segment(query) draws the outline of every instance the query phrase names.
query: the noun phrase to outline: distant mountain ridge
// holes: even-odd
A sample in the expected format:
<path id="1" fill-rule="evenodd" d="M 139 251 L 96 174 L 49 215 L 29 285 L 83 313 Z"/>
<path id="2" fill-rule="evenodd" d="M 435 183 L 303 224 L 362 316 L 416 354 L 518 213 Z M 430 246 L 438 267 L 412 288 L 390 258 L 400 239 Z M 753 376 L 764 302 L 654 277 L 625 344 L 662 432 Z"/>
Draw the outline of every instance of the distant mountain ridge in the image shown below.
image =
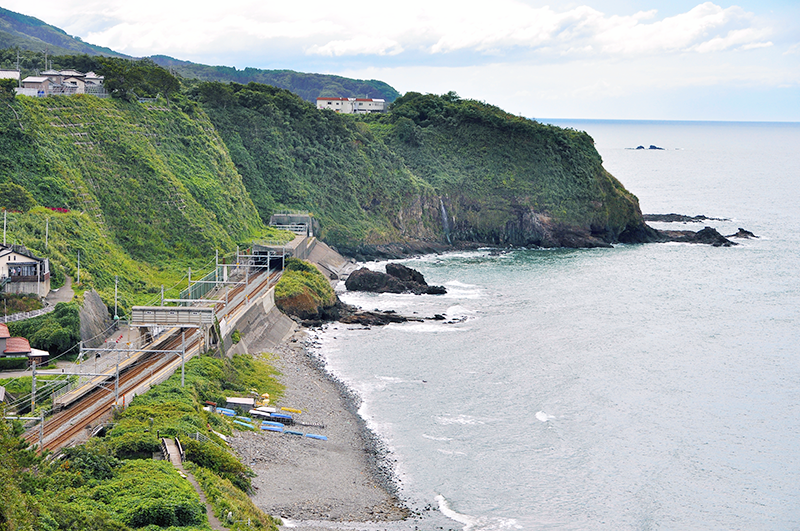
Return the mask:
<path id="1" fill-rule="evenodd" d="M 249 67 L 242 70 L 226 66 L 211 66 L 185 61 L 162 55 L 148 57 L 157 64 L 169 69 L 183 78 L 211 81 L 234 82 L 244 84 L 251 82 L 275 86 L 289 90 L 305 100 L 313 103 L 319 97 L 359 97 L 384 99 L 389 103 L 401 96 L 398 91 L 385 82 L 377 80 L 358 80 L 335 75 L 306 73 L 289 70 L 265 70 Z"/>
<path id="2" fill-rule="evenodd" d="M 385 82 L 377 80 L 359 80 L 333 75 L 297 72 L 290 70 L 265 70 L 254 68 L 237 69 L 233 67 L 205 65 L 177 59 L 164 55 L 154 55 L 150 59 L 186 79 L 195 79 L 206 81 L 234 82 L 244 84 L 254 82 L 271 85 L 289 90 L 307 101 L 314 102 L 317 97 L 359 97 L 383 99 L 391 103 L 400 96 L 399 92 Z M 0 8 L 0 49 L 18 48 L 22 53 L 20 64 L 23 72 L 46 70 L 48 66 L 44 64 L 44 50 L 49 56 L 70 55 L 108 56 L 128 58 L 131 57 L 108 48 L 83 42 L 80 38 L 68 35 L 65 31 L 36 18 Z M 16 52 L 15 53 L 0 54 L 0 68 L 15 68 Z M 41 60 L 31 53 L 42 54 Z"/>
<path id="3" fill-rule="evenodd" d="M 63 30 L 36 18 L 0 8 L 0 48 L 10 48 L 17 47 L 21 50 L 27 50 L 39 52 L 46 49 L 50 55 L 72 55 L 76 54 L 103 55 L 118 57 L 128 57 L 125 55 L 114 51 L 108 48 L 86 43 L 78 38 L 70 36 Z"/>

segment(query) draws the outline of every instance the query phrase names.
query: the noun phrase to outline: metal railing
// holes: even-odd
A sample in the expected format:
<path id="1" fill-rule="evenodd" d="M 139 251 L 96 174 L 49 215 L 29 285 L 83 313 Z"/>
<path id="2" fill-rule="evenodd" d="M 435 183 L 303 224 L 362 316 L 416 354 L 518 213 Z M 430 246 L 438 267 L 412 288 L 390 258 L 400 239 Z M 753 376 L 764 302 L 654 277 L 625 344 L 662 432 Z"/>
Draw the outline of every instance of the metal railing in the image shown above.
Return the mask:
<path id="1" fill-rule="evenodd" d="M 29 312 L 25 312 L 15 313 L 10 315 L 4 316 L 4 323 L 20 321 L 31 318 L 40 316 L 52 312 L 55 308 L 55 306 L 49 306 L 38 310 L 34 310 Z"/>

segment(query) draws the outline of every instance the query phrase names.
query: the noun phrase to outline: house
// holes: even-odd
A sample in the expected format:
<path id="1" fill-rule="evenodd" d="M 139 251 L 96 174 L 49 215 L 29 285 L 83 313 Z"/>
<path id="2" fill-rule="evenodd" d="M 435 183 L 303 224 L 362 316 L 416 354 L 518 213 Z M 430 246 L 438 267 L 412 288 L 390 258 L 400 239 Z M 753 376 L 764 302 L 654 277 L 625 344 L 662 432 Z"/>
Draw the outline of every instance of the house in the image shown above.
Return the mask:
<path id="1" fill-rule="evenodd" d="M 50 280 L 49 259 L 36 256 L 21 245 L 0 245 L 0 291 L 8 293 L 26 293 L 35 294 L 39 297 L 44 297 L 50 292 Z"/>
<path id="2" fill-rule="evenodd" d="M 386 102 L 382 99 L 356 98 L 330 97 L 319 97 L 316 101 L 316 105 L 318 109 L 326 109 L 345 114 L 365 114 L 383 112 L 387 111 Z"/>
<path id="3" fill-rule="evenodd" d="M 20 78 L 20 72 L 17 70 L 4 69 L 0 69 L 0 79 L 13 79 L 19 82 Z"/>
<path id="4" fill-rule="evenodd" d="M 27 357 L 29 365 L 34 362 L 38 365 L 46 364 L 49 360 L 49 352 L 38 349 L 32 348 L 29 343 L 28 339 L 20 337 L 10 337 L 9 331 L 6 324 L 0 323 L 0 357 Z"/>
<path id="5" fill-rule="evenodd" d="M 50 78 L 46 76 L 29 76 L 22 80 L 22 91 L 18 90 L 17 94 L 31 95 L 43 97 L 49 93 L 52 82 Z"/>
<path id="6" fill-rule="evenodd" d="M 58 71 L 51 69 L 43 72 L 38 76 L 30 76 L 22 80 L 22 87 L 17 89 L 17 95 L 23 95 L 37 97 L 52 95 L 93 94 L 100 96 L 106 95 L 103 85 L 104 77 L 91 72 L 85 74 L 75 70 L 66 70 Z"/>

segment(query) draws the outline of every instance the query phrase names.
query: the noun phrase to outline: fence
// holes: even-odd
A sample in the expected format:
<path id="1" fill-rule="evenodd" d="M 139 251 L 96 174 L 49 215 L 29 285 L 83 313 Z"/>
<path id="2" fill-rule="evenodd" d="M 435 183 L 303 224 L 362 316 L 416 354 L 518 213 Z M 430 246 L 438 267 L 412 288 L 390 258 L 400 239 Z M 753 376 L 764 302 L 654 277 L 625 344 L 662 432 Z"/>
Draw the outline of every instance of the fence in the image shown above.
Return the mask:
<path id="1" fill-rule="evenodd" d="M 218 282 L 224 278 L 224 265 L 220 265 L 207 275 L 196 281 L 189 287 L 180 292 L 179 299 L 202 299 L 205 295 L 216 287 Z M 185 305 L 189 303 L 181 303 Z"/>
<path id="2" fill-rule="evenodd" d="M 10 315 L 4 316 L 4 321 L 5 323 L 18 321 L 40 316 L 52 312 L 55 308 L 55 306 L 49 306 L 41 309 L 28 312 L 15 313 Z"/>

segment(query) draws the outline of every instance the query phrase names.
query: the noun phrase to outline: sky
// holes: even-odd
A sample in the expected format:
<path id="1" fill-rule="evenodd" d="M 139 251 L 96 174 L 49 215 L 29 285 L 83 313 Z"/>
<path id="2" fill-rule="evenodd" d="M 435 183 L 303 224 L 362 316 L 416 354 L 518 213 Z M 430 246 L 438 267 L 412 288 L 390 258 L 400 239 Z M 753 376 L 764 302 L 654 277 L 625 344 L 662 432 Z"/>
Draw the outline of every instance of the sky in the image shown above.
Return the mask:
<path id="1" fill-rule="evenodd" d="M 161 54 L 205 64 L 336 74 L 355 78 L 384 80 L 400 92 L 443 93 L 455 90 L 460 96 L 492 103 L 512 113 L 533 118 L 765 121 L 800 121 L 800 0 L 685 1 L 583 0 L 574 1 L 498 0 L 480 3 L 469 0 L 404 0 L 400 2 L 326 2 L 314 0 L 233 0 L 229 2 L 130 0 L 0 0 L 2 7 L 40 19 L 88 42 L 138 57 Z"/>

